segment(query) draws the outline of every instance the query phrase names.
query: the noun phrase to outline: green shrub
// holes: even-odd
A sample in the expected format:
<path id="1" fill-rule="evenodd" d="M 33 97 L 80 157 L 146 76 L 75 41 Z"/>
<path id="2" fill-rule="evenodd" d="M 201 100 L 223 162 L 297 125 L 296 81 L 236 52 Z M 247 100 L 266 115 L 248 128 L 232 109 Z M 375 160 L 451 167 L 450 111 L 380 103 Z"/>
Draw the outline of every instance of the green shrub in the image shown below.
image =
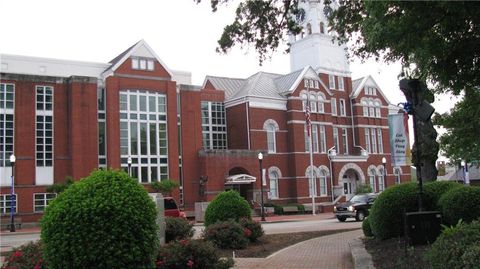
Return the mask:
<path id="1" fill-rule="evenodd" d="M 109 170 L 97 170 L 87 177 L 73 184 L 49 204 L 41 221 L 41 239 L 44 244 L 44 257 L 50 268 L 67 268 L 71 269 L 80 268 L 153 268 L 158 248 L 157 226 L 155 221 L 156 215 L 155 204 L 142 186 L 128 176 L 125 172 Z"/>
<path id="2" fill-rule="evenodd" d="M 438 269 L 442 268 L 443 269 L 478 268 L 478 263 L 480 256 L 480 221 L 474 221 L 469 224 L 460 224 L 455 227 L 444 230 L 426 253 L 425 256 L 427 261 L 431 264 L 432 268 Z"/>
<path id="3" fill-rule="evenodd" d="M 216 246 L 220 248 L 235 249 L 244 249 L 248 244 L 250 240 L 246 237 L 252 232 L 243 227 L 237 222 L 233 220 L 227 220 L 229 221 L 224 221 L 213 224 L 206 227 L 203 234 L 204 239 L 213 242 Z"/>
<path id="4" fill-rule="evenodd" d="M 461 219 L 465 222 L 470 222 L 480 217 L 480 187 L 464 186 L 452 189 L 441 196 L 439 203 L 442 212 L 443 218 L 443 222 L 451 225 L 457 223 Z"/>
<path id="5" fill-rule="evenodd" d="M 366 184 L 360 184 L 358 185 L 357 185 L 355 194 L 372 193 L 373 191 L 371 186 Z"/>
<path id="6" fill-rule="evenodd" d="M 152 189 L 163 194 L 165 196 L 170 196 L 172 191 L 176 188 L 180 187 L 179 186 L 179 184 L 177 181 L 173 181 L 173 180 L 168 179 L 166 180 L 156 181 L 152 183 L 151 184 Z"/>
<path id="7" fill-rule="evenodd" d="M 369 222 L 374 236 L 379 239 L 386 239 L 403 235 L 404 229 L 403 225 L 404 211 L 409 212 L 418 211 L 418 191 L 417 184 L 413 182 L 404 183 L 390 187 L 381 193 L 375 201 L 370 211 Z"/>
<path id="8" fill-rule="evenodd" d="M 181 269 L 194 268 L 203 269 L 207 268 L 218 269 L 225 269 L 233 267 L 234 263 L 233 258 L 220 258 L 216 249 L 211 242 L 200 240 L 183 240 L 179 241 L 174 241 L 160 248 L 156 264 L 156 269 L 168 269 L 172 268 Z"/>
<path id="9" fill-rule="evenodd" d="M 176 217 L 166 217 L 165 220 L 166 224 L 165 237 L 166 243 L 167 243 L 174 240 L 189 239 L 193 236 L 194 233 L 193 224 L 188 221 L 187 219 Z"/>
<path id="10" fill-rule="evenodd" d="M 30 242 L 19 247 L 14 248 L 10 251 L 5 254 L 5 259 L 1 268 L 3 269 L 12 268 L 16 268 L 23 269 L 21 268 L 30 269 L 36 269 L 45 268 L 45 264 L 42 258 L 43 246 L 39 240 L 35 242 Z"/>
<path id="11" fill-rule="evenodd" d="M 246 237 L 248 238 L 250 242 L 256 242 L 260 237 L 264 235 L 264 231 L 261 225 L 258 221 L 255 221 L 247 218 L 244 218 L 240 219 L 240 225 L 244 228 L 244 232 Z M 248 231 L 246 230 L 245 229 L 248 229 Z"/>
<path id="12" fill-rule="evenodd" d="M 274 209 L 274 214 L 279 215 L 283 215 L 283 207 L 280 205 L 275 204 L 271 203 L 264 203 L 265 207 L 273 207 Z"/>
<path id="13" fill-rule="evenodd" d="M 226 191 L 219 194 L 211 201 L 206 210 L 205 215 L 205 227 L 218 221 L 225 221 L 231 219 L 238 221 L 242 218 L 251 218 L 251 209 L 248 203 L 244 198 L 240 196 L 238 192 L 232 190 L 230 191 Z"/>
<path id="14" fill-rule="evenodd" d="M 432 210 L 440 211 L 441 210 L 438 205 L 438 202 L 441 196 L 448 191 L 454 188 L 457 188 L 462 186 L 462 185 L 456 182 L 450 181 L 433 181 L 435 182 L 430 182 L 425 184 L 424 187 L 424 197 L 423 201 L 426 208 L 428 208 Z"/>
<path id="15" fill-rule="evenodd" d="M 362 229 L 365 236 L 369 237 L 373 237 L 373 235 L 370 223 L 370 218 L 368 217 L 364 219 L 362 223 Z"/>

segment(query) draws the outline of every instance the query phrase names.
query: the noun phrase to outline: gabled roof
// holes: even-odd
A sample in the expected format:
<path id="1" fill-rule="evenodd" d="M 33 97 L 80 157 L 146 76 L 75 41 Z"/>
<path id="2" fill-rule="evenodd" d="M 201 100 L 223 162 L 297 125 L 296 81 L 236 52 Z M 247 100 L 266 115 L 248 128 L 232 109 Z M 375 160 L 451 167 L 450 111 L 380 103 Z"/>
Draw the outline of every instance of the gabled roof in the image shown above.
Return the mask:
<path id="1" fill-rule="evenodd" d="M 350 97 L 352 99 L 353 99 L 357 98 L 367 83 L 374 86 L 383 98 L 388 104 L 392 104 L 391 103 L 388 99 L 383 93 L 383 92 L 378 85 L 371 75 L 369 75 L 352 81 L 352 93 Z"/>
<path id="2" fill-rule="evenodd" d="M 163 67 L 168 73 L 173 78 L 173 73 L 144 40 L 143 39 L 138 42 L 110 61 L 111 66 L 104 71 L 103 74 L 105 77 L 111 74 L 122 64 L 129 58 L 133 55 L 135 55 L 141 51 L 142 54 L 147 54 L 151 57 L 155 58 Z"/>
<path id="3" fill-rule="evenodd" d="M 204 81 L 202 88 L 205 88 L 207 81 L 210 81 L 213 86 L 218 90 L 222 90 L 225 91 L 225 96 L 226 100 L 230 99 L 245 83 L 246 79 L 231 78 L 223 77 L 207 76 Z"/>

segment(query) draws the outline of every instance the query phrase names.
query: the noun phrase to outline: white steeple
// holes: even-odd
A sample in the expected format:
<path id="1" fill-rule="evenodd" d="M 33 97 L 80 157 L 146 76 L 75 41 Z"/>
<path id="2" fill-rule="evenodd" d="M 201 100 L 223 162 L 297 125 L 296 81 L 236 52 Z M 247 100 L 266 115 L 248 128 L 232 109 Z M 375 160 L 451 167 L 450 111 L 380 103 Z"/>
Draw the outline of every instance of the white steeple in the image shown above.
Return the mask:
<path id="1" fill-rule="evenodd" d="M 296 36 L 290 35 L 289 40 L 291 45 L 290 52 L 290 64 L 292 72 L 303 68 L 306 66 L 311 66 L 319 73 L 325 73 L 346 76 L 350 76 L 350 72 L 346 54 L 346 47 L 343 45 L 339 46 L 337 42 L 332 42 L 332 37 L 329 33 L 328 28 L 328 21 L 324 12 L 324 5 L 322 0 L 307 0 L 299 2 L 300 7 L 305 10 L 305 19 L 300 23 L 303 27 L 302 33 Z M 336 6 L 336 1 L 332 1 L 332 7 Z"/>

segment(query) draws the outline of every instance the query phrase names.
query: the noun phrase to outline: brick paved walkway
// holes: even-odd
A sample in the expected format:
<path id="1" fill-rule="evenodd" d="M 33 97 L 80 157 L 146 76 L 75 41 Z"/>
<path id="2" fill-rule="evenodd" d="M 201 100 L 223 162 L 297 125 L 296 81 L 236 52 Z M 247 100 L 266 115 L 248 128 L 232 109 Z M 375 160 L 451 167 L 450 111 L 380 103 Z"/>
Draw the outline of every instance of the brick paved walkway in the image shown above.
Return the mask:
<path id="1" fill-rule="evenodd" d="M 265 269 L 324 269 L 354 269 L 348 242 L 363 235 L 362 230 L 356 230 L 350 232 L 340 233 L 321 237 L 308 240 L 289 247 L 278 252 L 266 258 L 239 258 L 235 259 L 235 268 L 240 269 L 260 268 Z"/>

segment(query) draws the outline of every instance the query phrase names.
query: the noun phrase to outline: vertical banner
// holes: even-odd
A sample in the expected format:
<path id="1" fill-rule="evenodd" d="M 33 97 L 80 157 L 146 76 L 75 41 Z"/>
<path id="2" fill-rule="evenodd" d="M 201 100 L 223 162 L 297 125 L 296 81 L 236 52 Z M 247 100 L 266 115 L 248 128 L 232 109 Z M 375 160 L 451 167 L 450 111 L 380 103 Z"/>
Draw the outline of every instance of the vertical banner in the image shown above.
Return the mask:
<path id="1" fill-rule="evenodd" d="M 389 136 L 391 151 L 392 166 L 400 166 L 411 165 L 411 152 L 409 142 L 408 119 L 408 114 L 393 114 L 388 116 L 389 132 Z"/>

